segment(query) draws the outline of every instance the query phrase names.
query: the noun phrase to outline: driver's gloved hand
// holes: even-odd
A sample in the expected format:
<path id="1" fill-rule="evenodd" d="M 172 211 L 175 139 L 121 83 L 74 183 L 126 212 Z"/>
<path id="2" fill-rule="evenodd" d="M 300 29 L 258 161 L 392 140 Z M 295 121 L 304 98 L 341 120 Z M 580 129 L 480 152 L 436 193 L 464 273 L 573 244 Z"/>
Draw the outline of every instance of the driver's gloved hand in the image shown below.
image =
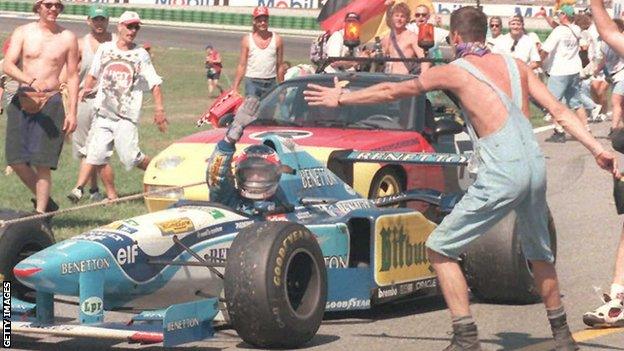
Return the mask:
<path id="1" fill-rule="evenodd" d="M 235 143 L 239 140 L 243 133 L 244 128 L 251 123 L 257 118 L 257 114 L 259 106 L 259 99 L 254 96 L 247 96 L 237 111 L 229 128 L 226 134 L 226 141 L 231 143 Z"/>

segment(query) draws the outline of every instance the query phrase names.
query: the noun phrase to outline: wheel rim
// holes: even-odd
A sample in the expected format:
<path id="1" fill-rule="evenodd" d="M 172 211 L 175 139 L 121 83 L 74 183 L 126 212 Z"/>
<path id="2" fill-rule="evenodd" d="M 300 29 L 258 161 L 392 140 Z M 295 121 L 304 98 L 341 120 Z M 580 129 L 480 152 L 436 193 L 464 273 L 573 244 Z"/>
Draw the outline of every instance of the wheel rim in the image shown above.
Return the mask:
<path id="1" fill-rule="evenodd" d="M 316 260 L 311 253 L 304 249 L 300 249 L 294 251 L 287 263 L 286 268 L 286 283 L 284 284 L 285 294 L 289 306 L 293 314 L 300 318 L 307 318 L 313 314 L 316 310 L 316 306 L 321 293 L 321 285 L 320 272 Z"/>
<path id="2" fill-rule="evenodd" d="M 400 192 L 400 186 L 397 179 L 391 175 L 384 175 L 381 179 L 378 187 L 376 190 L 376 196 L 379 197 L 388 196 L 396 194 Z"/>

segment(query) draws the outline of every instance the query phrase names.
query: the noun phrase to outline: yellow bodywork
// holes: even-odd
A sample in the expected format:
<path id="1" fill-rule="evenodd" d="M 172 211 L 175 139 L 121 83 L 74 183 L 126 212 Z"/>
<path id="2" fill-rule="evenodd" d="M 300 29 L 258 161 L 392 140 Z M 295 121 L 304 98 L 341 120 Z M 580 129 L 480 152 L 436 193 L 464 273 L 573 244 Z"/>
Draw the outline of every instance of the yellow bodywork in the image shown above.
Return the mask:
<path id="1" fill-rule="evenodd" d="M 180 199 L 193 200 L 208 200 L 208 188 L 205 182 L 205 175 L 208 159 L 216 144 L 202 143 L 174 143 L 157 155 L 150 163 L 144 175 L 144 185 L 145 191 L 166 191 L 156 194 L 146 194 L 145 201 L 148 211 L 152 212 L 166 208 Z M 355 163 L 353 177 L 353 187 L 361 196 L 368 197 L 370 188 L 374 175 L 381 168 L 380 164 L 370 163 Z M 320 147 L 300 147 L 326 165 L 329 155 L 337 149 Z M 158 161 L 174 156 L 183 158 L 180 164 L 169 169 L 157 169 Z M 237 144 L 237 153 L 250 144 Z M 167 192 L 166 188 L 176 186 L 183 189 L 172 189 Z"/>

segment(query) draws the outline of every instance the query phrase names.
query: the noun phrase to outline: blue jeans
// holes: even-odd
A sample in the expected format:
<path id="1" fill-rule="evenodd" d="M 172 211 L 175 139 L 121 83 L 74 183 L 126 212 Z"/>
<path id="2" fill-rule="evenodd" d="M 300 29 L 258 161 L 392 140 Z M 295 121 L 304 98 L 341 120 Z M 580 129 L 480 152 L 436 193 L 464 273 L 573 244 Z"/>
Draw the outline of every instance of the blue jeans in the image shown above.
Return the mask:
<path id="1" fill-rule="evenodd" d="M 590 84 L 590 79 L 584 79 L 580 81 L 580 90 L 579 95 L 582 106 L 586 109 L 591 111 L 592 110 L 597 107 L 597 105 L 593 100 L 591 97 L 590 87 L 591 83 Z"/>
<path id="2" fill-rule="evenodd" d="M 263 97 L 278 84 L 275 78 L 263 79 L 258 78 L 254 78 L 244 77 L 245 92 L 245 96 L 249 96 L 251 95 L 256 96 L 259 98 Z"/>
<path id="3" fill-rule="evenodd" d="M 560 76 L 550 76 L 548 80 L 547 87 L 557 100 L 563 101 L 564 98 L 569 108 L 575 110 L 583 106 L 580 99 L 580 90 L 579 88 L 580 84 L 579 73 L 575 74 Z"/>

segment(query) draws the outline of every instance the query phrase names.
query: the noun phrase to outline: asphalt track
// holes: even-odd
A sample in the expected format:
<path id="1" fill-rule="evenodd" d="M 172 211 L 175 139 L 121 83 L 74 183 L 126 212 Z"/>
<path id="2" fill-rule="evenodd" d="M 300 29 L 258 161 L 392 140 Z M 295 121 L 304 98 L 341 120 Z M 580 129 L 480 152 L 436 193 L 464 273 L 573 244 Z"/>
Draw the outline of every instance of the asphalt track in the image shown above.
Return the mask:
<path id="1" fill-rule="evenodd" d="M 583 350 L 624 350 L 624 328 L 592 330 L 586 329 L 581 319 L 583 313 L 598 306 L 599 301 L 598 288 L 608 292 L 613 266 L 614 255 L 623 221 L 616 215 L 612 198 L 612 180 L 608 174 L 599 170 L 590 154 L 577 142 L 570 140 L 564 144 L 544 143 L 549 132 L 536 135 L 548 160 L 548 199 L 558 231 L 558 256 L 557 265 L 569 323 Z M 364 312 L 331 314 L 327 315 L 318 333 L 305 350 L 425 350 L 441 350 L 449 344 L 450 321 L 443 302 L 439 298 L 398 304 Z M 472 300 L 472 311 L 477 321 L 484 350 L 508 350 L 543 351 L 551 349 L 550 334 L 544 310 L 541 304 L 521 306 L 492 305 Z M 156 45 L 179 47 L 200 47 L 207 41 L 211 41 L 222 50 L 238 50 L 233 40 L 241 35 L 235 34 L 181 30 L 149 28 L 141 33 L 140 40 L 149 40 Z M 162 350 L 160 346 L 144 346 L 108 341 L 50 337 L 30 337 L 13 335 L 14 349 L 39 350 L 118 350 L 127 349 Z M 231 329 L 219 330 L 214 339 L 185 345 L 181 350 L 224 350 L 251 349 Z M 605 146 L 608 123 L 591 125 L 594 133 Z M 58 304 L 57 311 L 66 316 L 76 316 L 76 306 Z M 22 21 L 0 18 L 0 31 L 8 31 Z M 307 48 L 308 39 L 295 39 L 291 42 Z M 112 319 L 127 320 L 127 316 L 115 313 Z M 69 24 L 69 28 L 79 31 L 84 26 Z"/>

